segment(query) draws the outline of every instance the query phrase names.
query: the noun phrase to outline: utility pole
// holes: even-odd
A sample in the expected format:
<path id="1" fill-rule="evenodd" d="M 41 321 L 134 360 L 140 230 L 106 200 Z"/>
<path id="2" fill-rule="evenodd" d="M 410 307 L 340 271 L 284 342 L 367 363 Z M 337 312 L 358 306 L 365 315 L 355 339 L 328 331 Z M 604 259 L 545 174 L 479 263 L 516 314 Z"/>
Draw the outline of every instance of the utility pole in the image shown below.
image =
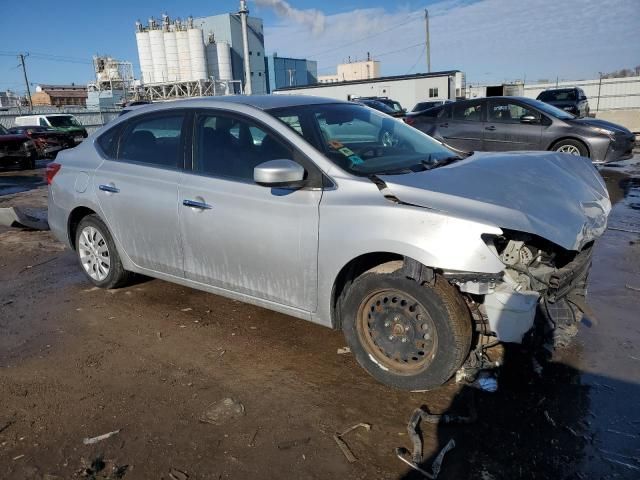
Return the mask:
<path id="1" fill-rule="evenodd" d="M 430 41 L 429 20 L 429 16 L 428 11 L 429 10 L 425 9 L 425 16 L 426 38 L 426 50 L 427 68 L 427 72 L 430 73 L 431 71 L 430 47 Z"/>
<path id="2" fill-rule="evenodd" d="M 25 85 L 26 85 L 27 96 L 30 112 L 32 109 L 32 103 L 29 84 L 26 71 L 25 63 L 24 58 L 29 55 L 27 54 L 19 54 L 18 57 L 21 62 L 21 64 L 24 76 Z"/>
<path id="3" fill-rule="evenodd" d="M 240 6 L 239 13 L 241 21 L 243 44 L 244 61 L 245 79 L 245 92 L 248 96 L 252 94 L 251 76 L 251 71 L 249 54 L 248 35 L 247 17 L 249 12 L 246 2 L 246 0 L 240 0 Z"/>

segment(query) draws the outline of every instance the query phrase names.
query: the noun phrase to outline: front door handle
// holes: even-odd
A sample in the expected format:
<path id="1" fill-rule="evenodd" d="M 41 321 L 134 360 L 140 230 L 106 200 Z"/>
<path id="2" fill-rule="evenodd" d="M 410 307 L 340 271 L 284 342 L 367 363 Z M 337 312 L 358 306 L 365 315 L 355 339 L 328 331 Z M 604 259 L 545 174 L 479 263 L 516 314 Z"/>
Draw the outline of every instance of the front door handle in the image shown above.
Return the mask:
<path id="1" fill-rule="evenodd" d="M 448 123 L 443 123 L 438 126 L 442 127 L 447 127 L 449 126 Z"/>
<path id="2" fill-rule="evenodd" d="M 112 185 L 105 184 L 101 184 L 100 186 L 99 184 L 99 190 L 104 191 L 110 193 L 119 193 L 120 191 L 121 190 Z"/>
<path id="3" fill-rule="evenodd" d="M 183 205 L 189 207 L 198 209 L 203 210 L 208 210 L 212 208 L 212 206 L 203 202 L 200 202 L 192 200 L 185 199 L 184 201 L 183 199 Z"/>
<path id="4" fill-rule="evenodd" d="M 493 126 L 489 126 L 485 127 L 485 129 L 491 131 L 495 131 L 496 129 L 496 127 L 492 125 Z"/>

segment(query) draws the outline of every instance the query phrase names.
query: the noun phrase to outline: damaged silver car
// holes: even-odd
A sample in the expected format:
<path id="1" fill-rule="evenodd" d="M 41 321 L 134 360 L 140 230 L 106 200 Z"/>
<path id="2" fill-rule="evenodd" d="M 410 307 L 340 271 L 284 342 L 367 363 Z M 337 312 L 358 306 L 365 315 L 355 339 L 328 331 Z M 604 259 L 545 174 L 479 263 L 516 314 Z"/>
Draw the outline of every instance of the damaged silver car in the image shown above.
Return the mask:
<path id="1" fill-rule="evenodd" d="M 359 364 L 379 381 L 401 389 L 422 390 L 437 387 L 471 366 L 487 346 L 500 342 L 519 342 L 535 333 L 536 312 L 544 313 L 546 333 L 559 342 L 574 331 L 583 311 L 594 242 L 605 230 L 610 204 L 605 184 L 588 159 L 554 152 L 504 153 L 476 153 L 464 159 L 421 132 L 393 118 L 360 105 L 321 98 L 277 95 L 195 99 L 141 107 L 107 125 L 73 150 L 64 151 L 48 169 L 50 226 L 57 237 L 73 248 L 88 279 L 100 288 L 122 287 L 134 272 L 255 304 L 343 331 Z"/>

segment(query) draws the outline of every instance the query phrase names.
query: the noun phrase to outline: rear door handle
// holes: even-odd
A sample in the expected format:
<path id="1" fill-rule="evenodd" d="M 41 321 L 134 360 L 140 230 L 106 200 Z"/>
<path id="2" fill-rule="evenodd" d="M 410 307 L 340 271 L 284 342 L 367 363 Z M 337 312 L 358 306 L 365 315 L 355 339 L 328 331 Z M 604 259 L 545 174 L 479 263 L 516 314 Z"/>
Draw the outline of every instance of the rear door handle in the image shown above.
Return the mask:
<path id="1" fill-rule="evenodd" d="M 494 126 L 489 126 L 485 127 L 485 129 L 491 131 L 495 131 L 496 129 L 496 127 Z"/>
<path id="2" fill-rule="evenodd" d="M 448 123 L 444 123 L 439 125 L 441 127 L 447 127 L 449 126 Z"/>
<path id="3" fill-rule="evenodd" d="M 111 193 L 119 193 L 120 191 L 121 190 L 116 187 L 111 185 L 104 184 L 100 184 L 102 185 L 99 185 L 99 190 Z"/>
<path id="4" fill-rule="evenodd" d="M 192 200 L 185 199 L 184 201 L 183 199 L 183 205 L 189 207 L 204 210 L 208 210 L 212 208 L 212 206 L 203 202 L 200 202 Z"/>

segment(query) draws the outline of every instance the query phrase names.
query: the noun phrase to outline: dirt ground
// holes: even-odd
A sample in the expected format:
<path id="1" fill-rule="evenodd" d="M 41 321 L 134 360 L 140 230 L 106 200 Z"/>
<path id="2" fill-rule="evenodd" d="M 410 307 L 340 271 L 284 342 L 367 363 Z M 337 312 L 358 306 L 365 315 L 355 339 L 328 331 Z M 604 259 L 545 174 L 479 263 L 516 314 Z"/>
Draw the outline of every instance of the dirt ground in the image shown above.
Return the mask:
<path id="1" fill-rule="evenodd" d="M 609 229 L 597 246 L 590 284 L 590 302 L 596 314 L 585 322 L 573 344 L 543 365 L 542 375 L 535 374 L 529 357 L 518 349 L 508 349 L 496 394 L 451 384 L 429 394 L 398 392 L 377 383 L 360 369 L 351 355 L 338 355 L 337 350 L 345 345 L 342 334 L 294 318 L 157 280 L 146 280 L 120 290 L 106 291 L 90 287 L 73 255 L 48 233 L 0 227 L 0 479 L 124 478 L 129 479 L 285 479 L 381 479 L 422 478 L 395 458 L 395 447 L 412 447 L 405 428 L 413 409 L 425 405 L 433 412 L 448 411 L 466 416 L 475 404 L 479 420 L 469 425 L 423 425 L 426 457 L 432 457 L 452 438 L 457 446 L 445 456 L 440 479 L 640 479 L 640 234 L 640 203 L 640 157 L 603 170 L 615 205 Z M 0 171 L 0 207 L 21 206 L 43 211 L 47 201 L 40 171 Z M 360 422 L 371 424 L 371 430 L 359 429 L 344 436 L 357 461 L 349 464 L 332 435 Z M 241 403 L 232 416 L 215 418 L 215 407 L 227 397 Z M 86 446 L 83 439 L 116 431 L 110 438 Z"/>

